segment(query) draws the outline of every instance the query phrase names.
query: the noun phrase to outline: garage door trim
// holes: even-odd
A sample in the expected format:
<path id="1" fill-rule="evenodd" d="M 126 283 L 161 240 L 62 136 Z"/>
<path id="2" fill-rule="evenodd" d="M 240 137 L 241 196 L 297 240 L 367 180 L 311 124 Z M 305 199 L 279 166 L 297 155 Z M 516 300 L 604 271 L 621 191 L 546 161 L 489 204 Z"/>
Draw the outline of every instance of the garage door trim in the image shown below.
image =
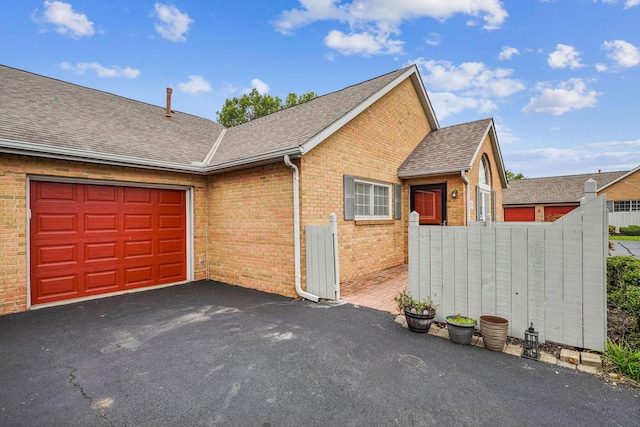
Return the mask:
<path id="1" fill-rule="evenodd" d="M 28 175 L 26 182 L 26 213 L 25 217 L 26 223 L 26 246 L 27 309 L 41 308 L 72 303 L 86 300 L 90 300 L 122 294 L 161 288 L 186 283 L 193 280 L 194 274 L 194 233 L 193 229 L 194 219 L 194 199 L 192 186 L 125 181 L 75 178 L 39 175 Z M 186 280 L 174 283 L 154 285 L 148 287 L 131 289 L 109 293 L 87 296 L 66 300 L 50 302 L 33 305 L 31 299 L 31 241 L 31 190 L 31 181 L 76 184 L 101 185 L 123 187 L 128 187 L 184 191 L 185 197 L 185 219 L 186 225 L 185 229 L 186 249 Z"/>

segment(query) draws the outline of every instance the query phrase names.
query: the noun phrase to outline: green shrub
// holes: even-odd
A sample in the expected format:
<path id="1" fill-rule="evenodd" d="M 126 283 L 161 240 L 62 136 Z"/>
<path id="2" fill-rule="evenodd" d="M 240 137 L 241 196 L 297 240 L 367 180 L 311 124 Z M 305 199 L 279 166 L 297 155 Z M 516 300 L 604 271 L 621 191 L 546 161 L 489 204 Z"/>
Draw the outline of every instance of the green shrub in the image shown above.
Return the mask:
<path id="1" fill-rule="evenodd" d="M 609 293 L 613 293 L 620 288 L 626 288 L 627 283 L 626 280 L 629 280 L 640 285 L 640 282 L 636 281 L 634 274 L 640 274 L 640 260 L 632 257 L 624 256 L 613 256 L 607 258 L 607 288 Z M 631 275 L 624 276 L 629 273 Z"/>
<path id="2" fill-rule="evenodd" d="M 615 225 L 609 225 L 609 235 L 613 235 L 617 234 L 616 227 Z"/>
<path id="3" fill-rule="evenodd" d="M 624 340 L 617 344 L 609 340 L 606 347 L 605 356 L 621 373 L 636 381 L 640 381 L 640 351 L 634 351 L 626 341 Z"/>
<path id="4" fill-rule="evenodd" d="M 621 309 L 628 314 L 634 317 L 636 322 L 636 328 L 640 328 L 640 287 L 636 286 L 628 286 L 623 294 L 621 295 L 620 304 Z"/>
<path id="5" fill-rule="evenodd" d="M 620 234 L 628 236 L 640 236 L 640 226 L 638 225 L 630 225 L 627 227 L 620 227 L 619 230 Z"/>

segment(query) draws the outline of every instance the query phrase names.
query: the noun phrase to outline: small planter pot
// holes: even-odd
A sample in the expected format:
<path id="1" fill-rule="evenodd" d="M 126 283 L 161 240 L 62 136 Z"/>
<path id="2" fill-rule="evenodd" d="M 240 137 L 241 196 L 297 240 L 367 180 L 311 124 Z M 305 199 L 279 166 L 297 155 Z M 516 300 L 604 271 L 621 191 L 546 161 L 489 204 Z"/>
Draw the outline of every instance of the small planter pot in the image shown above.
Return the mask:
<path id="1" fill-rule="evenodd" d="M 431 314 L 422 314 L 412 313 L 408 310 L 404 310 L 405 316 L 409 330 L 418 333 L 427 333 L 429 330 L 434 320 L 435 313 Z"/>
<path id="2" fill-rule="evenodd" d="M 476 323 L 472 324 L 463 324 L 455 323 L 450 320 L 456 317 L 454 316 L 447 316 L 446 319 L 447 325 L 447 329 L 449 333 L 449 337 L 452 342 L 463 345 L 469 345 L 473 336 L 474 331 Z"/>
<path id="3" fill-rule="evenodd" d="M 508 329 L 508 320 L 500 317 L 494 316 L 486 315 L 484 316 L 480 316 L 480 326 L 484 344 L 484 347 L 490 350 L 499 352 L 503 351 L 506 342 Z"/>

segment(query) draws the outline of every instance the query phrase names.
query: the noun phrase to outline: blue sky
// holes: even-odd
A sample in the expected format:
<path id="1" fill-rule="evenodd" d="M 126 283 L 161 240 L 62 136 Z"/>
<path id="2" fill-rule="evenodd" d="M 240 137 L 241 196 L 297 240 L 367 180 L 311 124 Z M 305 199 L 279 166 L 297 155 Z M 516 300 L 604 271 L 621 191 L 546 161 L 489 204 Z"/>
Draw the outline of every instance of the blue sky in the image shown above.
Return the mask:
<path id="1" fill-rule="evenodd" d="M 174 88 L 172 109 L 213 119 L 227 97 L 242 95 L 253 87 L 264 93 L 284 98 L 288 92 L 325 94 L 412 64 L 417 64 L 442 127 L 493 116 L 507 169 L 533 177 L 635 169 L 640 163 L 640 0 L 497 1 L 493 0 L 296 0 L 204 1 L 186 0 L 167 2 L 110 0 L 20 1 L 4 2 L 0 28 L 0 63 L 160 106 L 164 106 L 166 86 Z"/>

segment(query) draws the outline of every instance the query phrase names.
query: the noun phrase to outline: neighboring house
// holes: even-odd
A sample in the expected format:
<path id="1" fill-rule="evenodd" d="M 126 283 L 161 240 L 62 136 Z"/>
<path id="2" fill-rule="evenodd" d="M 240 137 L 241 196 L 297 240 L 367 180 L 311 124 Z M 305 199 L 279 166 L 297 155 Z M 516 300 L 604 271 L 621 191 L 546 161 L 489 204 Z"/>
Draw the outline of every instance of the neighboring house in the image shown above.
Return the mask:
<path id="1" fill-rule="evenodd" d="M 0 65 L 0 143 L 2 244 L 0 248 L 0 313 L 22 311 L 35 306 L 206 278 L 294 297 L 297 289 L 305 288 L 305 224 L 326 223 L 331 212 L 338 213 L 340 281 L 404 263 L 407 259 L 407 230 L 409 209 L 418 211 L 424 224 L 464 225 L 473 220 L 502 219 L 502 191 L 508 186 L 493 122 L 489 119 L 440 129 L 416 66 L 407 67 L 229 129 L 209 120 L 170 110 L 170 90 L 163 108 Z M 294 227 L 299 221 L 301 235 L 298 255 Z M 301 274 L 296 275 L 295 262 L 300 262 Z"/>
<path id="2" fill-rule="evenodd" d="M 602 172 L 587 174 L 536 178 L 528 178 L 509 181 L 509 188 L 503 191 L 504 221 L 553 221 L 572 210 L 579 205 L 584 192 L 584 184 L 589 178 L 596 181 L 598 195 L 606 194 L 608 211 L 612 213 L 617 212 L 640 212 L 640 166 L 630 171 Z"/>

